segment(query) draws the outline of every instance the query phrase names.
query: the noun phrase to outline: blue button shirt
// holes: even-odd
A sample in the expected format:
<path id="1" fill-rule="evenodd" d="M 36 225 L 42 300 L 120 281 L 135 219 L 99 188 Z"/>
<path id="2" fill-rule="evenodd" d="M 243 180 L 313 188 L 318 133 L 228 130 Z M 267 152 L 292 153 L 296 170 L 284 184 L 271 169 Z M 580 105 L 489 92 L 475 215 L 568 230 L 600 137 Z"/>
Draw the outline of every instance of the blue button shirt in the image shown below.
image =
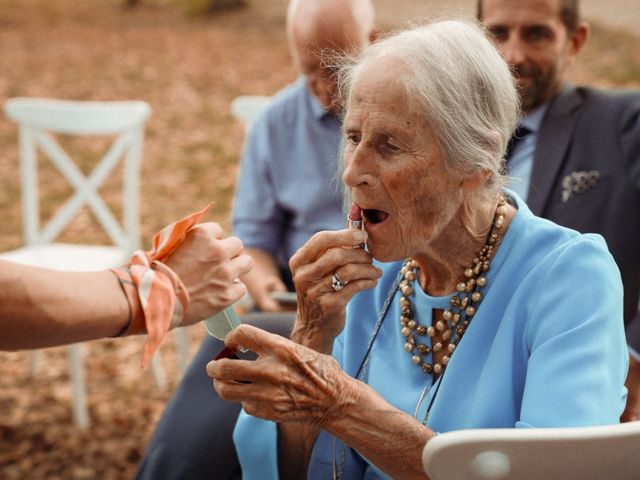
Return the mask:
<path id="1" fill-rule="evenodd" d="M 234 233 L 242 240 L 245 246 L 261 249 L 271 253 L 282 268 L 287 268 L 289 258 L 317 231 L 345 228 L 346 220 L 343 208 L 342 183 L 338 173 L 338 157 L 341 135 L 341 125 L 338 118 L 325 110 L 307 90 L 305 80 L 301 78 L 274 97 L 273 101 L 253 124 L 248 136 L 242 159 L 233 212 Z"/>
<path id="2" fill-rule="evenodd" d="M 538 132 L 543 118 L 548 107 L 548 103 L 537 108 L 521 119 L 519 123 L 527 128 L 530 133 L 514 147 L 509 163 L 508 188 L 515 192 L 521 198 L 526 201 L 528 194 Z"/>

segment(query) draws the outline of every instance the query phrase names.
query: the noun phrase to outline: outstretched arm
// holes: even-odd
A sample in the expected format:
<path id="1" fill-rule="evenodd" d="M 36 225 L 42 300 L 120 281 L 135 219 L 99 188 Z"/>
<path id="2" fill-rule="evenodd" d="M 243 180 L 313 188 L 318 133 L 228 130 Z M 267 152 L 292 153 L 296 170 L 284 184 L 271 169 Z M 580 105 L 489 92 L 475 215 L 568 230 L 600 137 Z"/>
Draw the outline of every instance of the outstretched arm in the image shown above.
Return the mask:
<path id="1" fill-rule="evenodd" d="M 83 272 L 63 272 L 21 265 L 6 261 L 0 261 L 0 350 L 12 350 L 45 347 L 113 336 L 120 332 L 129 320 L 130 311 L 127 299 L 115 275 L 109 271 Z M 190 297 L 189 307 L 181 325 L 189 325 L 204 319 L 241 298 L 246 292 L 245 285 L 234 281 L 251 268 L 251 258 L 242 252 L 242 243 L 235 237 L 222 239 L 222 230 L 218 224 L 206 223 L 192 227 L 184 241 L 165 262 L 178 276 L 184 285 Z"/>
<path id="2" fill-rule="evenodd" d="M 7 350 L 46 347 L 111 336 L 115 335 L 127 322 L 129 314 L 129 306 L 116 277 L 110 272 L 61 272 L 17 264 L 0 260 L 0 325 L 3 333 L 0 337 L 0 349 Z"/>

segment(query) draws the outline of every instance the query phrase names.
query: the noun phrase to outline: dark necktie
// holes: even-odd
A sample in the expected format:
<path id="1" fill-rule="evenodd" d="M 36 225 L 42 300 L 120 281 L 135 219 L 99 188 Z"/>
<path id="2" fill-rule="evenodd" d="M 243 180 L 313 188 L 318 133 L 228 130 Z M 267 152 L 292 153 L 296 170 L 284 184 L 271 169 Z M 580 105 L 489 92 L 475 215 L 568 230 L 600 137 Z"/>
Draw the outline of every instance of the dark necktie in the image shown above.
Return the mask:
<path id="1" fill-rule="evenodd" d="M 531 132 L 529 128 L 523 125 L 519 124 L 510 139 L 508 143 L 505 155 L 505 161 L 507 165 L 511 157 L 516 146 L 526 138 Z"/>

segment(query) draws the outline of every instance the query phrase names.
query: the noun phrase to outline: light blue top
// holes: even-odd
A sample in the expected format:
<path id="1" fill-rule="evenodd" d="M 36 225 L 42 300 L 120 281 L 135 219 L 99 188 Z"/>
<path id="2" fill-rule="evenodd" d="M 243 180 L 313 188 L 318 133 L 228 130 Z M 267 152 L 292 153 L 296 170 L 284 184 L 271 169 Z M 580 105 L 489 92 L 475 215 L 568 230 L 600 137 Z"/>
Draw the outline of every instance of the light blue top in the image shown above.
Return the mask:
<path id="1" fill-rule="evenodd" d="M 445 371 L 439 388 L 431 388 L 432 377 L 413 364 L 403 346 L 399 316 L 399 294 L 396 290 L 372 347 L 365 380 L 391 404 L 413 416 L 425 386 L 426 394 L 418 409 L 417 418 L 423 422 L 427 408 L 431 404 L 427 425 L 437 432 L 474 428 L 545 427 L 582 426 L 617 423 L 626 403 L 625 379 L 628 360 L 622 318 L 622 286 L 619 272 L 601 237 L 593 234 L 583 235 L 534 216 L 522 201 L 513 194 L 518 210 L 491 264 L 484 298 Z M 335 343 L 334 354 L 347 373 L 356 376 L 382 307 L 397 276 L 401 263 L 380 264 L 384 272 L 376 288 L 359 294 L 348 304 L 346 327 Z M 235 430 L 235 439 L 245 479 L 277 479 L 277 433 L 275 424 L 250 417 L 242 413 Z M 309 478 L 331 478 L 334 440 L 323 431 L 316 442 L 309 469 Z M 350 449 L 345 449 L 343 479 L 387 478 Z M 430 324 L 431 310 L 445 307 L 450 297 L 431 297 L 418 288 L 412 299 L 419 323 Z M 342 446 L 338 441 L 337 458 L 342 456 Z"/>
<path id="2" fill-rule="evenodd" d="M 278 94 L 263 113 L 254 122 L 248 136 L 243 154 L 233 213 L 234 234 L 242 240 L 245 246 L 262 249 L 272 254 L 282 268 L 287 267 L 289 258 L 317 231 L 345 228 L 346 218 L 343 212 L 342 193 L 338 175 L 338 152 L 341 136 L 341 125 L 337 118 L 324 110 L 308 92 L 305 82 L 302 78 Z"/>
<path id="3" fill-rule="evenodd" d="M 545 103 L 520 119 L 519 125 L 526 126 L 530 133 L 521 141 L 515 145 L 509 162 L 508 179 L 508 187 L 525 201 L 527 200 L 538 134 L 541 124 L 549 104 Z"/>

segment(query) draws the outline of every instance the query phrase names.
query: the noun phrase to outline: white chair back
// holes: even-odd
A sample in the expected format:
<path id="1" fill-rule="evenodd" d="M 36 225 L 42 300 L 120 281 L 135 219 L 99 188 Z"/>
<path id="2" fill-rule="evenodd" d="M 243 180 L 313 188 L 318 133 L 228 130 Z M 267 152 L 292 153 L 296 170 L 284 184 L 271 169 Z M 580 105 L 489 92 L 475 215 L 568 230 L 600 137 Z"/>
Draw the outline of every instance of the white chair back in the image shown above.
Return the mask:
<path id="1" fill-rule="evenodd" d="M 5 111 L 8 117 L 18 123 L 19 131 L 24 243 L 29 246 L 49 244 L 56 239 L 84 205 L 88 206 L 115 246 L 127 251 L 132 251 L 139 247 L 139 177 L 144 125 L 150 114 L 150 108 L 147 103 L 139 101 L 109 102 L 90 102 L 29 98 L 14 98 L 7 101 Z M 42 151 L 73 188 L 75 192 L 59 211 L 44 225 L 40 227 L 37 150 Z M 89 175 L 85 176 L 52 135 L 57 134 L 90 135 L 116 135 L 113 143 Z M 121 159 L 124 163 L 122 197 L 123 219 L 121 226 L 98 192 L 99 188 Z"/>
<path id="2" fill-rule="evenodd" d="M 423 451 L 423 467 L 431 480 L 598 480 L 605 478 L 620 480 L 637 480 L 640 476 L 640 422 L 592 427 L 568 428 L 492 429 L 461 430 L 440 434 L 428 442 Z"/>
<path id="3" fill-rule="evenodd" d="M 234 98 L 230 106 L 230 110 L 233 116 L 243 122 L 247 131 L 255 119 L 269 104 L 272 100 L 272 97 L 268 96 L 252 95 L 245 95 Z"/>

